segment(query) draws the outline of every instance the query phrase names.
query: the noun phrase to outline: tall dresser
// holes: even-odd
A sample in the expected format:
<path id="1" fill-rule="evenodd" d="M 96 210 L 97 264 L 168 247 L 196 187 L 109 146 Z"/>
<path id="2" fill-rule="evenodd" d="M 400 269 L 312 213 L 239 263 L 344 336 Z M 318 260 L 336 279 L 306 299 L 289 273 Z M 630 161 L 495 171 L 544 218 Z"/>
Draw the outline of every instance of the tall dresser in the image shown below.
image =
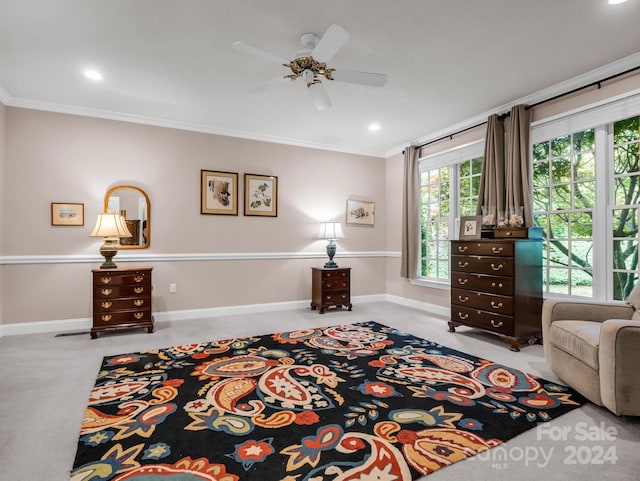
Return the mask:
<path id="1" fill-rule="evenodd" d="M 541 339 L 542 279 L 542 241 L 538 239 L 497 239 L 461 240 L 451 242 L 451 319 L 449 323 L 449 330 L 454 333 L 456 327 L 462 325 L 476 328 L 499 335 L 509 344 L 512 351 L 519 351 L 519 345 L 524 339 L 533 342 Z"/>
<path id="2" fill-rule="evenodd" d="M 95 339 L 100 331 L 113 329 L 138 327 L 147 329 L 148 333 L 152 333 L 154 325 L 151 306 L 152 276 L 152 267 L 118 267 L 114 269 L 93 269 L 93 326 L 91 330 L 91 338 Z"/>

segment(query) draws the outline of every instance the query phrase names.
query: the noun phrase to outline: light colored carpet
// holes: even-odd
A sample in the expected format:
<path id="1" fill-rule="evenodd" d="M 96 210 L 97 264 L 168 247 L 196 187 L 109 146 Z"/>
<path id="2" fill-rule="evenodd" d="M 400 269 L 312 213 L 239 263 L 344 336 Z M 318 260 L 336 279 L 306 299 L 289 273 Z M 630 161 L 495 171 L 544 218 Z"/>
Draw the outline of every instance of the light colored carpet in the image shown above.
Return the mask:
<path id="1" fill-rule="evenodd" d="M 89 334 L 66 336 L 43 334 L 6 337 L 0 339 L 0 481 L 68 481 L 76 450 L 81 419 L 104 356 L 169 346 L 307 328 L 358 322 L 370 320 L 391 326 L 464 352 L 499 362 L 560 383 L 545 364 L 541 345 L 525 346 L 520 353 L 513 353 L 497 337 L 460 327 L 457 333 L 448 333 L 446 321 L 396 304 L 383 302 L 355 304 L 352 312 L 331 310 L 322 315 L 308 309 L 252 314 L 156 324 L 156 333 L 148 334 L 142 329 L 99 334 L 98 340 L 90 340 Z M 430 481 L 463 479 L 536 481 L 545 480 L 639 480 L 640 418 L 618 418 L 602 408 L 589 404 L 548 423 L 544 423 L 492 450 L 438 471 L 429 477 Z"/>

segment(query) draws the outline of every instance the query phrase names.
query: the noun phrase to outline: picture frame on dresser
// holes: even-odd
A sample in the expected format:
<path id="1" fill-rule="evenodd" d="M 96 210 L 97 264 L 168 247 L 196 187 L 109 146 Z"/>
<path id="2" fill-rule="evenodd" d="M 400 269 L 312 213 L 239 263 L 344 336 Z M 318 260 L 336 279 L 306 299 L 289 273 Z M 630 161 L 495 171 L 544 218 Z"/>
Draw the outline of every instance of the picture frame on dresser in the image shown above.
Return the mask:
<path id="1" fill-rule="evenodd" d="M 238 173 L 230 172 L 205 170 L 201 170 L 201 214 L 220 215 L 238 215 Z"/>
<path id="2" fill-rule="evenodd" d="M 482 224 L 482 216 L 479 215 L 475 216 L 464 216 L 460 217 L 460 221 L 459 240 L 472 240 L 481 238 Z"/>

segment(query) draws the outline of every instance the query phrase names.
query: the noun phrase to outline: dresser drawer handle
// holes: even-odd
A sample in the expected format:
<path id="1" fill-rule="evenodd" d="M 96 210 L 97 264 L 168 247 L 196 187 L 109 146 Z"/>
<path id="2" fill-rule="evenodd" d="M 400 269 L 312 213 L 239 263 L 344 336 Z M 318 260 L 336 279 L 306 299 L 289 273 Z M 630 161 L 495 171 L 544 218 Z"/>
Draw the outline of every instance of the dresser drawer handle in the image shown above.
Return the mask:
<path id="1" fill-rule="evenodd" d="M 340 274 L 343 276 L 341 277 L 345 277 L 348 275 L 346 274 L 348 273 L 344 272 Z"/>
<path id="2" fill-rule="evenodd" d="M 326 285 L 327 288 L 329 288 L 333 285 L 329 282 L 327 282 Z"/>
<path id="3" fill-rule="evenodd" d="M 458 246 L 458 251 L 461 252 L 466 252 L 468 249 L 468 247 L 466 246 Z"/>
<path id="4" fill-rule="evenodd" d="M 107 309 L 111 308 L 112 304 L 113 303 L 109 301 L 105 301 L 101 303 L 101 307 L 105 309 Z"/>
<path id="5" fill-rule="evenodd" d="M 331 300 L 332 298 L 332 296 L 331 295 L 327 295 L 326 298 L 327 300 Z"/>
<path id="6" fill-rule="evenodd" d="M 467 284 L 468 280 L 467 278 L 459 278 L 458 281 L 459 284 L 463 285 Z"/>
<path id="7" fill-rule="evenodd" d="M 492 252 L 496 254 L 502 253 L 503 251 L 503 247 L 492 247 Z"/>
<path id="8" fill-rule="evenodd" d="M 502 264 L 498 264 L 497 266 L 493 263 L 491 263 L 491 266 L 492 270 L 497 271 L 499 271 L 503 269 L 504 265 Z"/>
<path id="9" fill-rule="evenodd" d="M 460 261 L 459 260 L 458 265 L 459 267 L 464 268 L 468 266 L 469 264 L 469 262 L 465 261 L 466 262 Z"/>
<path id="10" fill-rule="evenodd" d="M 461 312 L 459 312 L 458 315 L 460 319 L 464 319 L 463 320 L 468 318 L 469 316 L 469 314 L 464 314 Z"/>
<path id="11" fill-rule="evenodd" d="M 508 231 L 504 234 L 506 234 L 506 236 L 511 236 L 514 234 L 510 231 Z"/>
<path id="12" fill-rule="evenodd" d="M 102 295 L 107 296 L 111 295 L 113 291 L 114 290 L 107 288 L 105 288 L 101 290 Z"/>
<path id="13" fill-rule="evenodd" d="M 458 299 L 459 301 L 463 303 L 466 303 L 469 299 L 469 297 L 468 296 L 464 296 L 464 297 L 460 295 L 459 294 Z"/>
<path id="14" fill-rule="evenodd" d="M 102 315 L 101 317 L 102 321 L 107 322 L 111 321 L 112 317 L 111 315 Z"/>
<path id="15" fill-rule="evenodd" d="M 142 293 L 144 291 L 144 287 L 135 287 L 134 290 L 135 293 L 138 294 Z"/>
<path id="16" fill-rule="evenodd" d="M 144 313 L 142 312 L 138 312 L 134 313 L 134 318 L 137 320 L 139 320 L 144 317 Z"/>
<path id="17" fill-rule="evenodd" d="M 492 282 L 492 287 L 496 287 L 496 286 L 500 288 L 504 287 L 503 286 L 503 284 L 501 283 L 496 284 L 495 282 Z"/>
<path id="18" fill-rule="evenodd" d="M 503 326 L 503 322 L 502 321 L 496 322 L 495 320 L 491 319 L 490 324 L 495 328 L 499 328 Z"/>
<path id="19" fill-rule="evenodd" d="M 142 282 L 144 279 L 144 275 L 138 275 L 134 277 L 134 281 L 138 283 Z"/>
<path id="20" fill-rule="evenodd" d="M 107 277 L 109 276 L 105 277 L 101 277 L 100 281 L 104 284 L 109 284 L 111 281 L 111 277 Z"/>
<path id="21" fill-rule="evenodd" d="M 342 297 L 342 299 L 346 299 L 347 297 L 347 295 L 343 294 Z"/>
<path id="22" fill-rule="evenodd" d="M 495 309 L 501 309 L 503 307 L 503 303 L 501 302 L 500 302 L 496 304 L 495 301 L 491 301 L 491 306 Z"/>
<path id="23" fill-rule="evenodd" d="M 140 299 L 137 299 L 133 302 L 136 307 L 139 307 L 143 305 L 144 304 L 144 300 Z"/>

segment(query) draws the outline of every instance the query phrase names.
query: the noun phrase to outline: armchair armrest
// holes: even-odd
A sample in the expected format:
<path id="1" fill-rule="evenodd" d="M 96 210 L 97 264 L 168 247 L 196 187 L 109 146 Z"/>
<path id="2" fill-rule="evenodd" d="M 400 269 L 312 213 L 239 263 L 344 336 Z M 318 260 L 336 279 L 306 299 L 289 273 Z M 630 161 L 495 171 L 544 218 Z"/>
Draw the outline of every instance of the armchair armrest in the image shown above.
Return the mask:
<path id="1" fill-rule="evenodd" d="M 632 306 L 622 303 L 601 303 L 589 301 L 546 300 L 543 305 L 542 316 L 543 324 L 545 319 L 550 323 L 559 320 L 580 320 L 602 322 L 611 319 L 631 319 L 634 311 Z"/>
<path id="2" fill-rule="evenodd" d="M 627 415 L 640 416 L 640 371 L 637 367 L 640 362 L 640 321 L 623 319 L 611 319 L 604 322 L 601 329 L 599 353 L 600 381 L 601 396 L 604 406 L 617 415 Z"/>

